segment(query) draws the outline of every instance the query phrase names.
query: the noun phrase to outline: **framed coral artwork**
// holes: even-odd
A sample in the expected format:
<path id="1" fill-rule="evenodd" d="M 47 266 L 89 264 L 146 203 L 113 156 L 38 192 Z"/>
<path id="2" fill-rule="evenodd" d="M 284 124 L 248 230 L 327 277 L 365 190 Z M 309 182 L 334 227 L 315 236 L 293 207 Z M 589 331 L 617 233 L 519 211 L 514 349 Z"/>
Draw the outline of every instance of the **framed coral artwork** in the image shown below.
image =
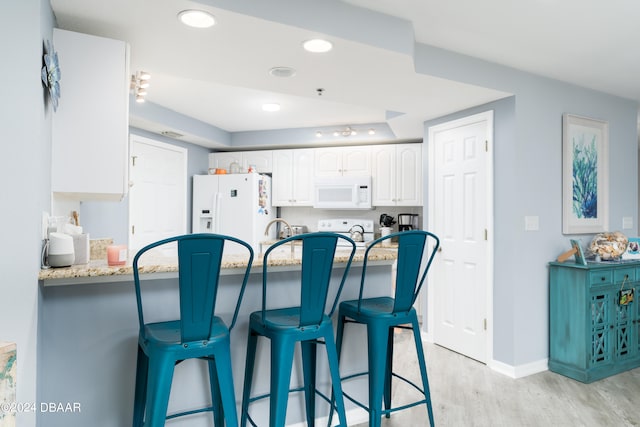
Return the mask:
<path id="1" fill-rule="evenodd" d="M 604 232 L 608 230 L 608 198 L 609 194 L 608 181 L 608 122 L 592 119 L 570 114 L 563 114 L 563 234 L 580 234 Z"/>

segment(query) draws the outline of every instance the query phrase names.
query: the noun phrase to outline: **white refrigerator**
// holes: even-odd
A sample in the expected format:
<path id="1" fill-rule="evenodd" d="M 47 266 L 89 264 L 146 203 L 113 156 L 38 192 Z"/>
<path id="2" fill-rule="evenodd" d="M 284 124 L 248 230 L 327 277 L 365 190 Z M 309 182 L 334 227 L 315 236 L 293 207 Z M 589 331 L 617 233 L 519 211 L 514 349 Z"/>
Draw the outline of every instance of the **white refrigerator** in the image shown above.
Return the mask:
<path id="1" fill-rule="evenodd" d="M 253 248 L 256 255 L 260 252 L 260 241 L 275 239 L 275 227 L 271 227 L 268 237 L 264 234 L 267 224 L 276 217 L 271 205 L 271 177 L 254 173 L 246 174 L 193 175 L 192 214 L 192 233 L 215 233 L 229 235 L 240 239 L 250 244 Z M 225 253 L 239 252 L 239 247 L 232 245 L 225 248 Z"/>

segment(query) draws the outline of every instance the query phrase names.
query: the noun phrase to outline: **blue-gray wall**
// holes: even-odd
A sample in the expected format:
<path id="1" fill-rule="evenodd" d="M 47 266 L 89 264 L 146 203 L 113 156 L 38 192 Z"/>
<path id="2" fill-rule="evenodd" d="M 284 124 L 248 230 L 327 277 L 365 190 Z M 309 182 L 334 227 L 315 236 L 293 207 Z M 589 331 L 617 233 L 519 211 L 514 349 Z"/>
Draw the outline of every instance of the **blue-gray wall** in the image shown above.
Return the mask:
<path id="1" fill-rule="evenodd" d="M 22 0 L 0 2 L 0 52 L 2 56 L 0 95 L 0 119 L 3 154 L 0 158 L 0 176 L 2 181 L 0 222 L 4 224 L 0 249 L 0 269 L 2 276 L 0 283 L 0 341 L 17 342 L 18 360 L 17 401 L 22 402 L 36 402 L 36 372 L 38 309 L 39 292 L 37 278 L 40 267 L 41 235 L 40 227 L 41 211 L 48 211 L 50 206 L 51 118 L 53 111 L 45 106 L 45 95 L 40 78 L 44 40 L 52 38 L 53 16 L 48 0 Z M 35 414 L 20 413 L 18 417 L 18 425 L 35 425 Z"/>
<path id="2" fill-rule="evenodd" d="M 572 113 L 609 122 L 610 216 L 609 230 L 621 230 L 623 216 L 634 218 L 634 229 L 621 231 L 632 235 L 636 234 L 638 197 L 637 166 L 638 137 L 637 122 L 638 104 L 634 101 L 586 89 L 424 45 L 417 45 L 416 50 L 416 71 L 514 93 L 513 98 L 428 122 L 427 126 L 495 107 L 494 186 L 494 359 L 512 366 L 520 366 L 545 360 L 548 356 L 548 277 L 547 264 L 569 247 L 568 236 L 562 235 L 562 113 Z M 540 231 L 524 231 L 524 216 L 539 216 Z M 580 236 L 586 245 L 593 236 Z"/>

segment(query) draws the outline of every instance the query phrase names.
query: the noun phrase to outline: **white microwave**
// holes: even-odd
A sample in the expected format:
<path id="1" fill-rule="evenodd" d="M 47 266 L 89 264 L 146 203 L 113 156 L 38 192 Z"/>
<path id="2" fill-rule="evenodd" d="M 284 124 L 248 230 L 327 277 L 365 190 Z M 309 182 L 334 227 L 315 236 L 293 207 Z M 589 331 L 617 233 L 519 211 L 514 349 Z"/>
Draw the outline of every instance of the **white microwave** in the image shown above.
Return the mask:
<path id="1" fill-rule="evenodd" d="M 342 177 L 324 177 L 316 178 L 314 185 L 314 208 L 331 209 L 372 209 L 371 198 L 371 176 L 344 176 Z"/>

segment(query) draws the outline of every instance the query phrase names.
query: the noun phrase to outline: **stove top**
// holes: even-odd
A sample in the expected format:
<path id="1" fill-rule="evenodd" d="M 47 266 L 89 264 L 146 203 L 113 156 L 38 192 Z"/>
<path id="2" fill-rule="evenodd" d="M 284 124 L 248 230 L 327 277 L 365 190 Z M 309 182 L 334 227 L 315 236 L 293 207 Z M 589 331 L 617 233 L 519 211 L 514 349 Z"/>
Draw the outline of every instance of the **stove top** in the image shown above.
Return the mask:
<path id="1" fill-rule="evenodd" d="M 374 239 L 374 224 L 373 220 L 353 219 L 348 219 L 343 218 L 339 219 L 327 219 L 318 221 L 318 231 L 323 232 L 334 232 L 349 237 L 351 228 L 358 225 L 364 229 L 363 237 L 364 241 L 362 242 L 356 242 L 356 247 L 364 247 L 366 244 Z M 340 241 L 338 246 L 344 246 L 348 244 L 345 241 Z M 360 231 L 360 228 L 356 226 L 356 230 Z"/>

